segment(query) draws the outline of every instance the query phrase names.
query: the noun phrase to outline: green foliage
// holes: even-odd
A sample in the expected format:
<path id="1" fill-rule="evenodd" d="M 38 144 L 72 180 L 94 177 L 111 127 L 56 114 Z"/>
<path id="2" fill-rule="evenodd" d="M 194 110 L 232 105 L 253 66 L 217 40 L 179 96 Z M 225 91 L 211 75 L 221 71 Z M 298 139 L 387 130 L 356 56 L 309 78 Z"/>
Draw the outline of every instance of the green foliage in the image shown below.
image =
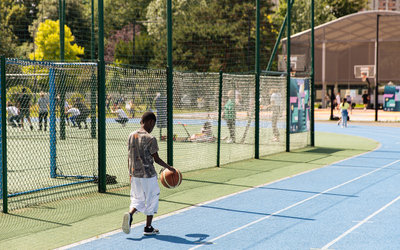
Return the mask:
<path id="1" fill-rule="evenodd" d="M 75 102 L 76 98 L 80 98 L 81 102 L 84 103 L 85 103 L 85 96 L 83 94 L 79 93 L 74 93 L 67 101 L 70 106 L 74 106 L 73 105 Z"/>
<path id="2" fill-rule="evenodd" d="M 19 96 L 20 96 L 22 92 L 22 88 L 26 87 L 25 88 L 26 90 L 26 94 L 33 98 L 33 94 L 30 88 L 20 85 L 16 85 L 18 86 L 9 87 L 11 88 L 7 89 L 6 98 L 7 101 L 11 101 L 13 105 L 16 105 L 17 100 Z"/>
<path id="3" fill-rule="evenodd" d="M 337 18 L 338 18 L 351 14 L 356 13 L 363 9 L 368 9 L 369 7 L 369 1 L 367 0 L 325 0 L 326 5 L 330 6 L 331 11 L 333 15 Z"/>
<path id="4" fill-rule="evenodd" d="M 33 53 L 30 54 L 30 60 L 41 60 L 58 61 L 60 58 L 60 44 L 59 21 L 46 20 L 44 23 L 40 23 L 37 34 L 36 33 L 35 44 L 38 49 Z M 79 61 L 80 59 L 77 55 L 83 55 L 85 49 L 75 44 L 71 44 L 74 40 L 70 29 L 65 24 L 65 61 Z"/>
<path id="5" fill-rule="evenodd" d="M 173 34 L 173 47 L 174 69 L 189 70 L 205 72 L 222 70 L 226 72 L 254 71 L 255 51 L 255 35 L 256 31 L 254 1 L 230 1 L 226 0 L 209 2 L 200 0 L 190 0 L 186 1 L 172 0 L 174 21 Z M 165 1 L 155 0 L 148 6 L 147 19 L 152 20 L 157 20 L 158 22 L 147 24 L 148 34 L 156 38 L 155 57 L 150 63 L 155 67 L 165 67 L 167 46 L 166 45 L 166 10 Z M 261 63 L 267 63 L 272 45 L 267 41 L 274 40 L 276 33 L 273 28 L 270 17 L 272 4 L 268 3 L 260 8 L 261 18 L 260 27 L 262 31 L 261 42 Z"/>
<path id="6" fill-rule="evenodd" d="M 90 59 L 91 43 L 91 22 L 90 1 L 74 0 L 65 0 L 65 23 L 70 29 L 75 39 L 75 43 L 84 48 L 84 53 L 82 56 L 83 59 Z M 46 20 L 50 20 L 55 21 L 59 20 L 59 9 L 58 5 L 60 0 L 42 0 L 38 5 L 37 9 L 38 9 L 37 19 L 33 21 L 29 29 L 33 35 L 36 33 L 40 23 L 44 22 Z M 97 42 L 94 43 L 97 45 Z"/>
<path id="7" fill-rule="evenodd" d="M 305 30 L 310 29 L 311 11 L 311 6 L 309 0 L 295 0 L 292 7 L 291 26 L 291 34 L 295 34 Z M 336 19 L 336 17 L 331 13 L 331 9 L 325 2 L 325 0 L 315 0 L 314 5 L 315 11 L 315 15 L 314 19 L 315 21 L 315 26 L 317 26 Z M 279 5 L 278 9 L 274 18 L 274 22 L 278 28 L 280 27 L 284 20 L 286 15 L 287 9 L 287 0 L 279 0 Z"/>
<path id="8" fill-rule="evenodd" d="M 154 50 L 153 52 L 154 44 L 154 40 L 145 33 L 141 33 L 140 36 L 135 37 L 135 67 L 147 67 L 150 61 L 150 60 L 154 58 Z M 114 58 L 121 64 L 132 64 L 132 56 L 127 57 L 127 55 L 133 55 L 133 42 L 132 40 L 127 43 L 121 40 L 120 40 L 115 49 L 114 54 L 115 52 Z"/>

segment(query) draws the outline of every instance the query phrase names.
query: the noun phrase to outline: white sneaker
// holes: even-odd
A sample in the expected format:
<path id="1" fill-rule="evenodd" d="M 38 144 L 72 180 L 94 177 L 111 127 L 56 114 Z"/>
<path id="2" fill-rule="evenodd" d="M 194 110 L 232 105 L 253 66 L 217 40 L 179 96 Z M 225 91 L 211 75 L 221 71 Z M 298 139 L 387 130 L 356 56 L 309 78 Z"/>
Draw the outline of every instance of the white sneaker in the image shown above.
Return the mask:
<path id="1" fill-rule="evenodd" d="M 124 213 L 123 218 L 122 229 L 125 234 L 129 234 L 130 232 L 131 224 L 132 220 L 132 216 L 129 212 L 125 212 L 127 213 Z"/>
<path id="2" fill-rule="evenodd" d="M 341 128 L 344 128 L 344 126 L 341 126 Z"/>
<path id="3" fill-rule="evenodd" d="M 233 142 L 232 139 L 229 139 L 229 141 L 228 139 L 226 143 L 232 143 Z"/>

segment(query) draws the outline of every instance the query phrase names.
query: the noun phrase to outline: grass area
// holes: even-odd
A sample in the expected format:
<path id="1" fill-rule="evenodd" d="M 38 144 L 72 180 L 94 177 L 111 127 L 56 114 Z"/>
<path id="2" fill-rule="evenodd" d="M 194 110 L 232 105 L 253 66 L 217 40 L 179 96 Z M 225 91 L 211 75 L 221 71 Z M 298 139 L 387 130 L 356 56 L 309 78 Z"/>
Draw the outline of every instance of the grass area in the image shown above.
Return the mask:
<path id="1" fill-rule="evenodd" d="M 164 214 L 252 187 L 323 166 L 376 148 L 376 142 L 360 137 L 336 134 L 316 132 L 316 147 L 311 147 L 287 153 L 281 153 L 265 157 L 259 160 L 247 160 L 225 165 L 219 168 L 210 168 L 185 172 L 183 183 L 179 188 L 170 190 L 165 188 L 161 190 L 159 215 Z M 74 196 L 54 202 L 42 203 L 6 214 L 0 214 L 0 249 L 51 249 L 69 244 L 120 228 L 122 215 L 128 208 L 130 203 L 129 196 L 129 187 L 118 187 L 109 189 L 113 186 L 108 186 L 109 190 L 106 194 L 92 193 L 82 196 Z M 146 218 L 142 214 L 134 216 L 134 223 L 142 221 Z M 342 144 L 345 139 L 346 144 Z"/>

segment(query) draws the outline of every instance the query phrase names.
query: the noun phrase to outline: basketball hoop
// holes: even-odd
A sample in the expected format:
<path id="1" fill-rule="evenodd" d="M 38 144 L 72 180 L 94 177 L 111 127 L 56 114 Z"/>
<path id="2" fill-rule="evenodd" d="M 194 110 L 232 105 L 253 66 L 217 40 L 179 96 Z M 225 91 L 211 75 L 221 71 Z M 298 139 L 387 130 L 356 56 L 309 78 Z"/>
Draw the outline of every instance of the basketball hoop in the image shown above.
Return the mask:
<path id="1" fill-rule="evenodd" d="M 362 82 L 366 82 L 367 81 L 368 73 L 369 72 L 361 72 L 361 76 Z"/>

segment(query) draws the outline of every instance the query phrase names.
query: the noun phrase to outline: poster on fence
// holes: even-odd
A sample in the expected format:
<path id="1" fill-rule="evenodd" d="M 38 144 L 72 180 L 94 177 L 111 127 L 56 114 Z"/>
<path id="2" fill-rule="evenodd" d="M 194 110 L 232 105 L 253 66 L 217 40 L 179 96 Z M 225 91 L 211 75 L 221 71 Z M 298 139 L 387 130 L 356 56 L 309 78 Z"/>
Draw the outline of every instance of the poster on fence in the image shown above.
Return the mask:
<path id="1" fill-rule="evenodd" d="M 290 86 L 290 133 L 295 133 L 306 132 L 310 131 L 310 102 L 311 104 L 310 96 L 309 79 L 300 79 L 292 78 Z"/>
<path id="2" fill-rule="evenodd" d="M 400 86 L 385 86 L 384 93 L 384 102 L 383 107 L 384 111 L 400 111 Z"/>

